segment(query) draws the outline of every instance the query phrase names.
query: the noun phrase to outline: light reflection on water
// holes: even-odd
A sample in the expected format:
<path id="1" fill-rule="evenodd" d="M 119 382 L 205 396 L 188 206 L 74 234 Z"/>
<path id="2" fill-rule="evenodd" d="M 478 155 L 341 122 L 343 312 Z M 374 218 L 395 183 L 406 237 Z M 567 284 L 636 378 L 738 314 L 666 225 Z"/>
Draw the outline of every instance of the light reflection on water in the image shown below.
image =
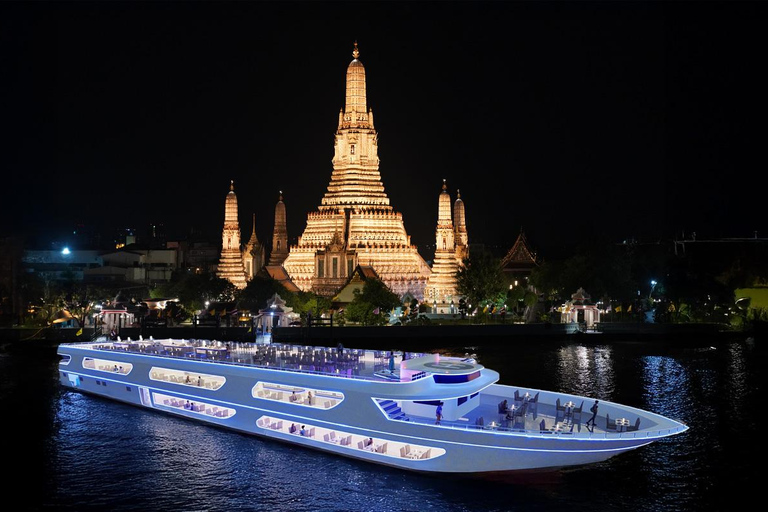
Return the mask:
<path id="1" fill-rule="evenodd" d="M 27 450 L 9 484 L 13 487 L 34 486 L 26 495 L 27 510 L 51 509 L 69 511 L 116 510 L 222 510 L 445 511 L 546 510 L 577 506 L 624 508 L 634 510 L 723 510 L 722 501 L 737 488 L 743 493 L 760 488 L 759 444 L 748 441 L 758 437 L 758 421 L 766 381 L 765 350 L 753 343 L 740 342 L 692 347 L 643 343 L 598 344 L 546 342 L 527 344 L 511 342 L 504 349 L 473 347 L 481 363 L 500 372 L 503 383 L 598 397 L 656 412 L 683 421 L 692 428 L 687 432 L 585 468 L 535 475 L 515 475 L 478 480 L 414 474 L 373 465 L 245 435 L 58 388 L 55 362 L 40 363 L 39 358 L 24 355 L 0 356 L 0 408 L 26 411 L 23 420 L 11 414 L 4 425 Z"/>
<path id="2" fill-rule="evenodd" d="M 558 390 L 590 397 L 599 397 L 605 400 L 611 400 L 614 388 L 614 369 L 612 361 L 612 350 L 610 346 L 587 347 L 582 345 L 568 345 L 560 348 L 558 353 L 560 383 Z"/>

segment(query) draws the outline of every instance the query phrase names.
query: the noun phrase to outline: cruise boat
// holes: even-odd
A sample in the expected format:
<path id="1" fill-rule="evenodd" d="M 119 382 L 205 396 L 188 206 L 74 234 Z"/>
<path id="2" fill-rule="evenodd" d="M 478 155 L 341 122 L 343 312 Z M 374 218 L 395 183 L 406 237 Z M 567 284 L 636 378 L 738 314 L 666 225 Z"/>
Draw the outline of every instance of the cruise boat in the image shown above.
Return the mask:
<path id="1" fill-rule="evenodd" d="M 62 344 L 58 347 L 60 383 L 68 388 L 205 423 L 357 459 L 418 472 L 447 473 L 481 473 L 555 469 L 598 462 L 687 430 L 686 424 L 644 410 L 600 400 L 594 426 L 588 423 L 595 398 L 497 384 L 500 374 L 470 357 L 450 357 L 438 354 L 396 353 L 340 347 L 333 348 L 263 343 L 241 343 L 201 340 L 149 340 Z"/>

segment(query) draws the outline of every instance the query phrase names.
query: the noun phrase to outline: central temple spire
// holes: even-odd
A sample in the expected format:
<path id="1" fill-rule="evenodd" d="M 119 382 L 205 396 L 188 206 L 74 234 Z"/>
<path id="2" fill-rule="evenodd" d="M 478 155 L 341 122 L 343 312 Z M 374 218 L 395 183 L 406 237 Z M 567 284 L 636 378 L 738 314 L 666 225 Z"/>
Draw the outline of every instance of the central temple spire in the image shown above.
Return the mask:
<path id="1" fill-rule="evenodd" d="M 359 50 L 355 42 L 352 60 L 346 71 L 345 103 L 339 114 L 339 124 L 334 139 L 333 169 L 327 190 L 317 211 L 308 215 L 306 228 L 284 262 L 284 267 L 294 283 L 302 290 L 311 290 L 326 296 L 333 296 L 353 274 L 357 265 L 372 267 L 382 280 L 391 290 L 400 295 L 407 293 L 421 300 L 430 269 L 412 244 L 404 226 L 402 215 L 394 210 L 385 191 L 379 170 L 378 135 L 374 127 L 372 111 L 367 108 L 365 69 L 359 59 Z"/>
<path id="2" fill-rule="evenodd" d="M 349 114 L 355 112 L 362 113 L 366 113 L 366 89 L 365 70 L 363 64 L 358 60 L 359 52 L 357 42 L 354 43 L 353 58 L 354 58 L 348 67 L 346 77 L 346 99 L 344 113 Z"/>

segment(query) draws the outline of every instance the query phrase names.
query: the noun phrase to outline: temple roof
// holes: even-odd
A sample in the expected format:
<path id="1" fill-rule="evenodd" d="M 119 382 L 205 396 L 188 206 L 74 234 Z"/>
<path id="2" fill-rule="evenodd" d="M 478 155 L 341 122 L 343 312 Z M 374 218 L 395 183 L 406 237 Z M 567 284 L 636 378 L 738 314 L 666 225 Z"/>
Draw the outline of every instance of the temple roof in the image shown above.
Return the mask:
<path id="1" fill-rule="evenodd" d="M 358 265 L 353 272 L 352 276 L 350 276 L 345 286 L 333 297 L 332 301 L 335 307 L 350 303 L 354 298 L 354 290 L 361 290 L 368 279 L 372 279 L 381 280 L 374 267 L 367 265 Z"/>
<path id="2" fill-rule="evenodd" d="M 513 246 L 502 260 L 501 264 L 502 268 L 521 267 L 532 267 L 538 265 L 535 254 L 530 249 L 526 238 L 522 229 L 516 241 Z"/>
<path id="3" fill-rule="evenodd" d="M 282 265 L 268 265 L 264 267 L 264 268 L 271 278 L 272 278 L 279 282 L 288 290 L 292 292 L 297 292 L 301 291 L 298 286 L 295 285 Z"/>

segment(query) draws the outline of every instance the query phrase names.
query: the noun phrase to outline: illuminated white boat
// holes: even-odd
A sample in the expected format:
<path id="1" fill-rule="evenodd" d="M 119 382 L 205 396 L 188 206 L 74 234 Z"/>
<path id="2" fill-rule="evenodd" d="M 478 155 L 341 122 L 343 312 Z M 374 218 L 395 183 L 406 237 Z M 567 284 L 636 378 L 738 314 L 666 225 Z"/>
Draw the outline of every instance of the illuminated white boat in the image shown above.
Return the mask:
<path id="1" fill-rule="evenodd" d="M 358 459 L 420 472 L 473 473 L 552 469 L 598 462 L 686 430 L 687 425 L 651 412 L 600 400 L 595 427 L 586 425 L 594 398 L 498 385 L 499 374 L 474 360 L 429 354 L 392 354 L 380 351 L 270 344 L 227 343 L 196 340 L 152 340 L 148 341 L 60 344 L 60 383 L 69 388 L 195 420 Z M 437 423 L 438 406 L 443 412 Z"/>

